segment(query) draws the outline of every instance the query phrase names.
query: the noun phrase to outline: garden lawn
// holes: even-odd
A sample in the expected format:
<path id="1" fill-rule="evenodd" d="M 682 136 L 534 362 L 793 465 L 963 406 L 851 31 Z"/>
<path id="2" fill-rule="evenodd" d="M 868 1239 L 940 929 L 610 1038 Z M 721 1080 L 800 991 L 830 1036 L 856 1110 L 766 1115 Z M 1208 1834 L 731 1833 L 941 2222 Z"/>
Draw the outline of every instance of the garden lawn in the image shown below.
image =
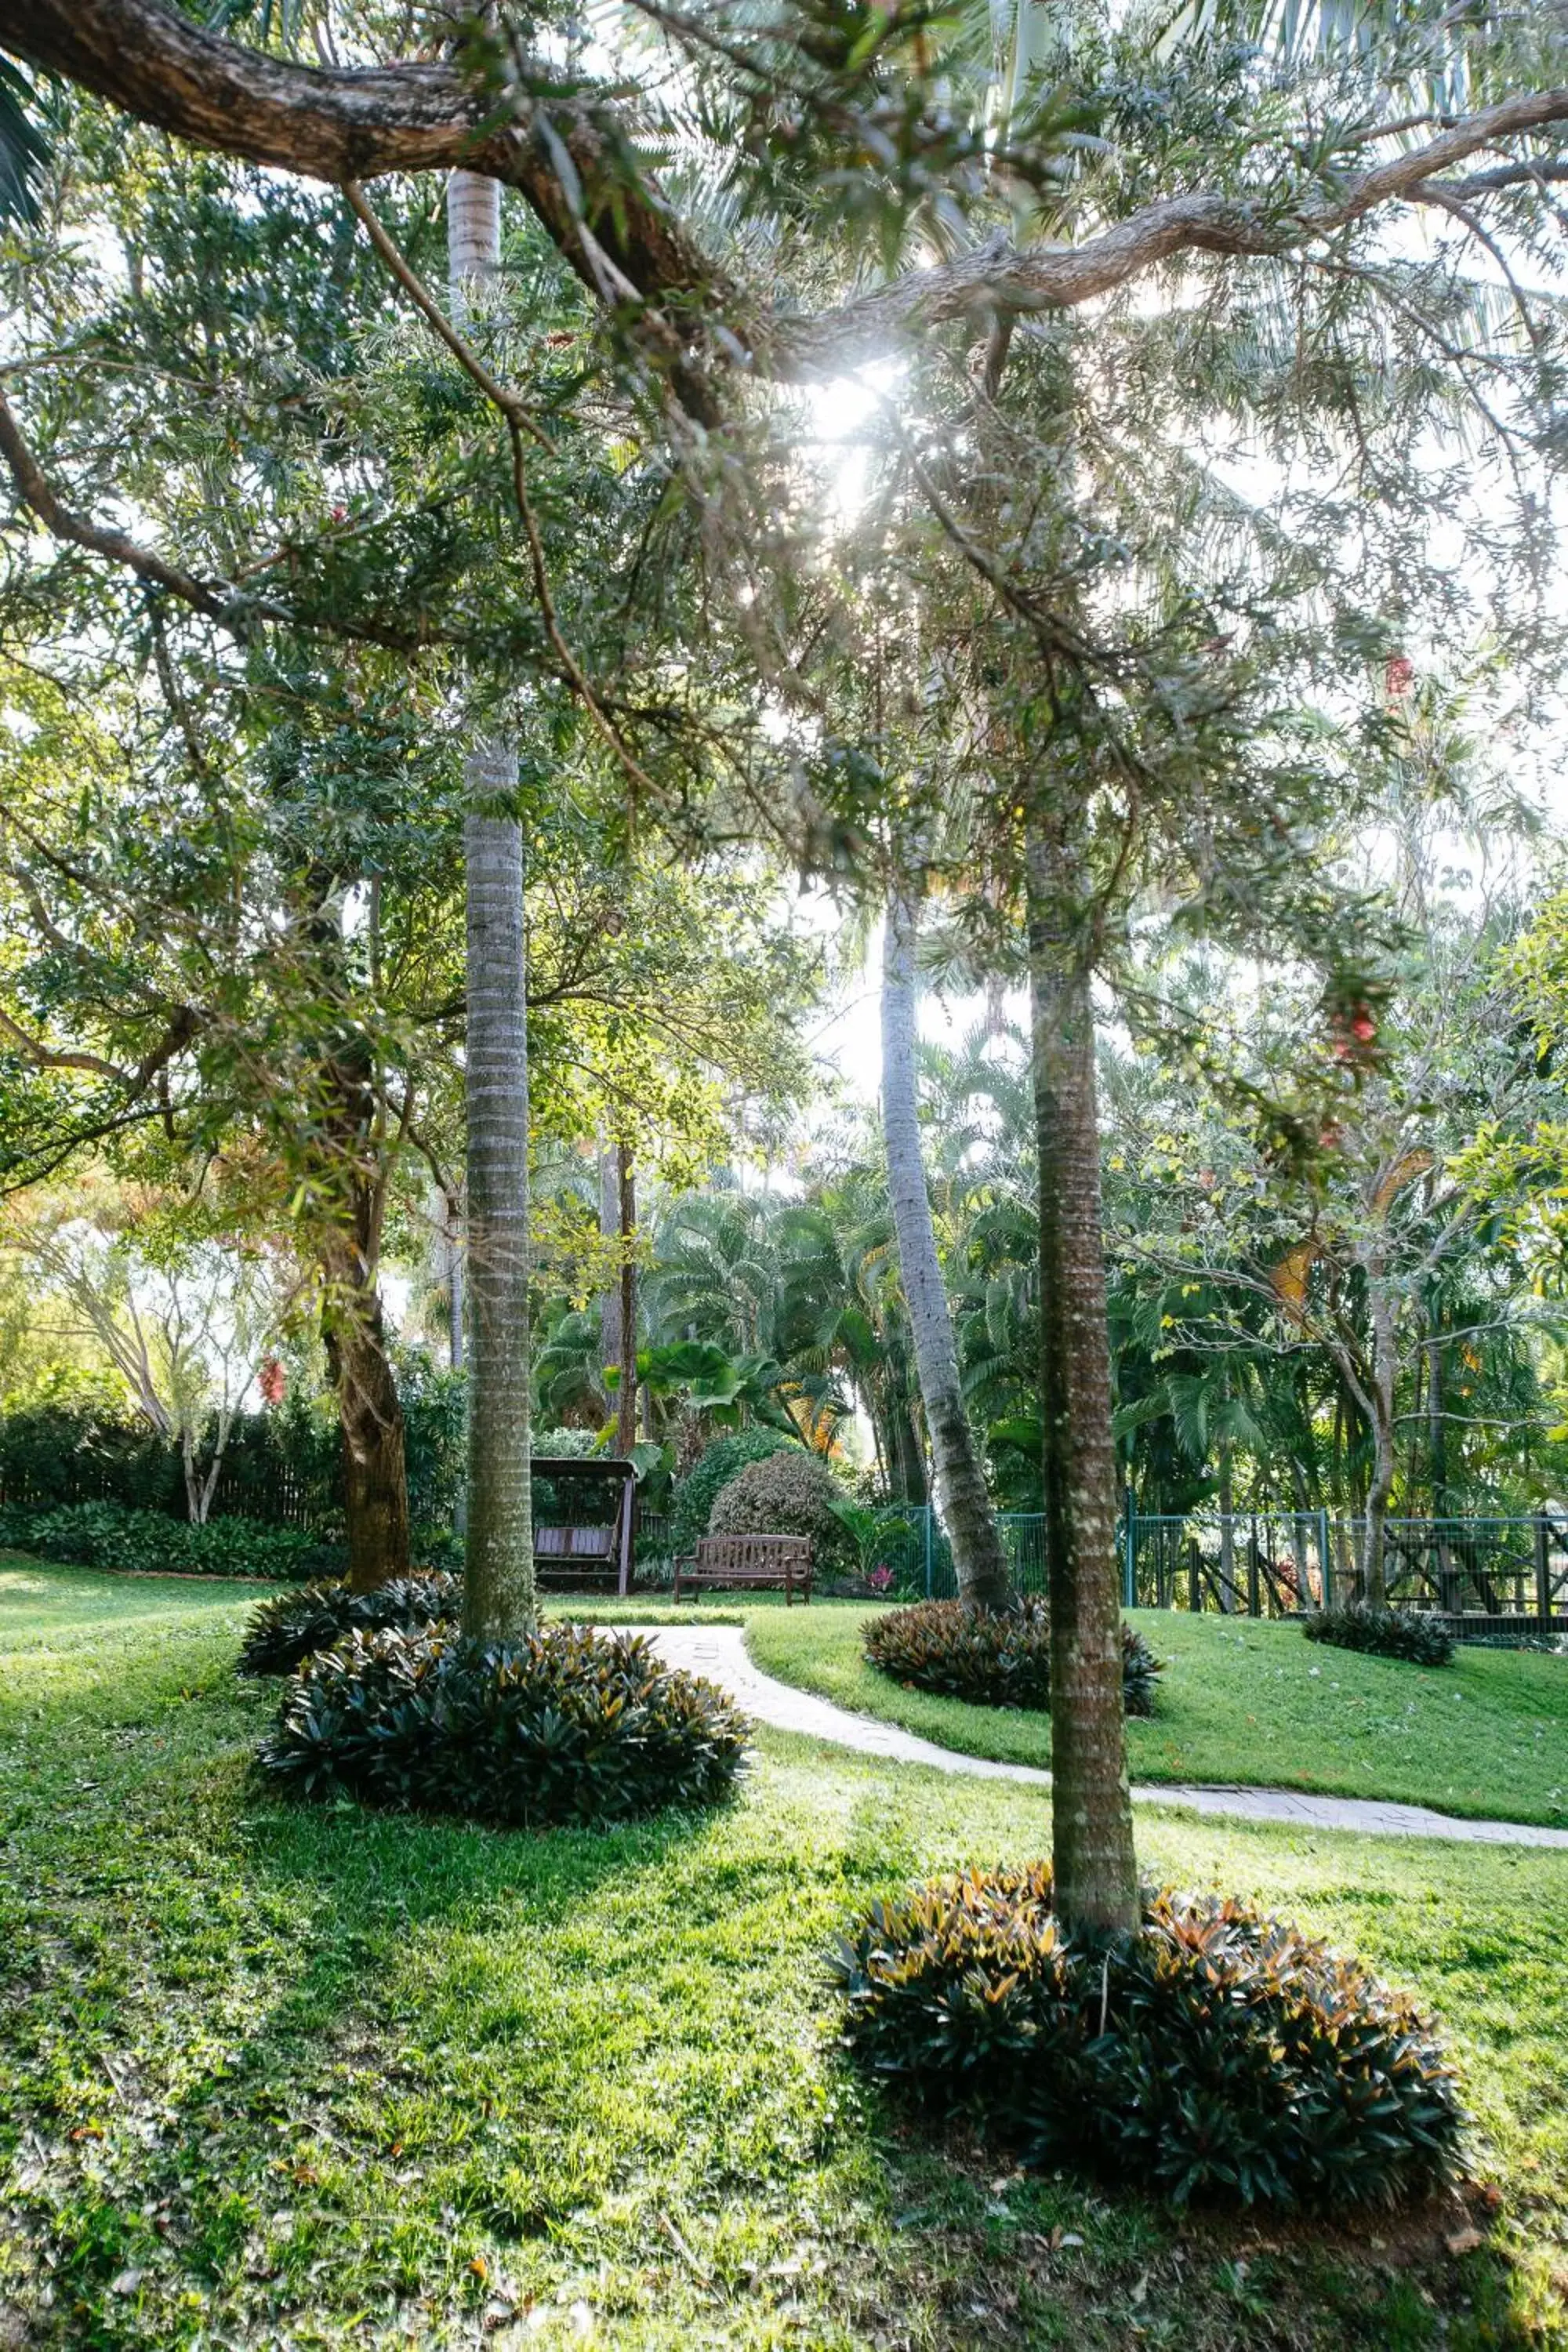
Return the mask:
<path id="1" fill-rule="evenodd" d="M 1308 1643 L 1299 1625 L 1142 1611 L 1130 1613 L 1165 1664 L 1152 1719 L 1128 1723 L 1128 1753 L 1133 1780 L 1260 1785 L 1425 1804 L 1450 1813 L 1553 1825 L 1568 1824 L 1568 1658 L 1461 1647 L 1453 1666 L 1434 1671 Z M 784 1680 L 971 1755 L 1049 1767 L 1049 1727 L 1045 1713 L 982 1707 L 904 1688 L 864 1662 L 859 1634 L 868 1609 L 812 1608 L 748 1617 L 748 1646 L 758 1666 Z"/>
<path id="2" fill-rule="evenodd" d="M 1132 2345 L 1387 2352 L 1568 2345 L 1568 1857 L 1144 1819 L 1144 1865 L 1184 1883 L 1237 1887 L 1363 1951 L 1440 2013 L 1478 2116 L 1478 2162 L 1497 2193 L 1393 2222 L 1373 2214 L 1343 2232 L 1171 2216 L 1142 2202 L 1037 2178 L 907 2116 L 848 2070 L 822 1981 L 822 1948 L 847 1911 L 920 1872 L 1036 1853 L 1047 1828 L 1038 1791 L 900 1769 L 771 1736 L 738 1801 L 710 1816 L 540 1837 L 275 1801 L 247 1764 L 273 1695 L 231 1670 L 247 1593 L 10 1569 L 0 1584 L 0 2344 L 52 2347 L 579 2346 L 867 2352 L 1104 2352 Z"/>

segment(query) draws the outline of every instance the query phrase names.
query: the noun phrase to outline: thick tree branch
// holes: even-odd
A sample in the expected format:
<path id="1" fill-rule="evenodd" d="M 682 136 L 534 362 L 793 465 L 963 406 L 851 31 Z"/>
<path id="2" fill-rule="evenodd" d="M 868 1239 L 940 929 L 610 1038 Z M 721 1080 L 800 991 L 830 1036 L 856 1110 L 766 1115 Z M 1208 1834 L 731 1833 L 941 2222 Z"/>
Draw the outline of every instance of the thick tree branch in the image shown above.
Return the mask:
<path id="1" fill-rule="evenodd" d="M 73 1069 L 101 1076 L 120 1085 L 129 1084 L 129 1075 L 119 1066 L 88 1051 L 50 1048 L 26 1033 L 4 1012 L 0 1010 L 0 1037 L 8 1041 L 40 1070 Z"/>
<path id="2" fill-rule="evenodd" d="M 552 97 L 548 106 L 518 84 L 501 105 L 448 63 L 411 63 L 362 69 L 305 66 L 264 55 L 217 36 L 154 0 L 0 0 L 0 45 L 33 65 L 60 74 L 141 120 L 193 143 L 331 183 L 460 167 L 519 188 L 570 265 L 597 298 L 658 303 L 670 295 L 729 304 L 729 290 L 719 270 L 629 160 L 633 126 L 613 104 Z M 712 404 L 693 371 L 682 380 L 681 338 L 665 321 L 645 321 L 662 344 L 684 405 L 700 417 Z M 541 86 L 559 78 L 541 68 Z"/>
<path id="3" fill-rule="evenodd" d="M 208 32 L 154 0 L 0 0 L 0 44 L 30 64 L 66 76 L 136 117 L 192 142 L 331 183 L 459 166 L 518 187 L 582 279 L 603 299 L 634 295 L 652 310 L 639 323 L 662 347 L 677 393 L 691 415 L 713 420 L 713 394 L 682 348 L 687 332 L 658 308 L 714 330 L 714 349 L 746 354 L 758 373 L 789 382 L 832 376 L 930 327 L 966 320 L 984 334 L 995 317 L 1081 305 L 1186 252 L 1275 257 L 1299 249 L 1463 166 L 1474 156 L 1568 122 L 1568 88 L 1521 93 L 1451 123 L 1424 143 L 1288 201 L 1281 190 L 1248 196 L 1198 191 L 1149 205 L 1078 245 L 1016 250 L 1000 238 L 936 268 L 910 272 L 826 314 L 791 318 L 741 296 L 629 159 L 635 126 L 607 100 L 542 103 L 518 82 L 505 118 L 451 66 L 418 63 L 356 70 L 309 68 L 262 55 Z M 1513 161 L 1447 188 L 1465 203 L 1495 187 L 1560 176 L 1558 157 Z"/>

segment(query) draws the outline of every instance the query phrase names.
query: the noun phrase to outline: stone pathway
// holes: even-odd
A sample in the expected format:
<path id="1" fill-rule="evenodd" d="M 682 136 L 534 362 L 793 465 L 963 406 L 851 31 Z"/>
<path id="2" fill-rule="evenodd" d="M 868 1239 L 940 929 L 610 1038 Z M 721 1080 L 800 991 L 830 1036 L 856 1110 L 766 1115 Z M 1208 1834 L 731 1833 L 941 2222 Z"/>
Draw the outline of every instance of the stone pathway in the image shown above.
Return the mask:
<path id="1" fill-rule="evenodd" d="M 669 1663 L 700 1674 L 727 1689 L 752 1717 L 771 1726 L 867 1754 L 984 1779 L 998 1779 L 1048 1787 L 1050 1775 L 1043 1769 L 980 1759 L 952 1751 L 887 1722 L 856 1713 L 763 1674 L 752 1661 L 739 1626 L 642 1627 Z M 1135 1802 L 1182 1806 L 1207 1815 L 1386 1835 L 1421 1836 L 1449 1841 L 1568 1849 L 1568 1830 L 1448 1816 L 1421 1806 L 1255 1788 L 1163 1784 L 1133 1788 Z"/>

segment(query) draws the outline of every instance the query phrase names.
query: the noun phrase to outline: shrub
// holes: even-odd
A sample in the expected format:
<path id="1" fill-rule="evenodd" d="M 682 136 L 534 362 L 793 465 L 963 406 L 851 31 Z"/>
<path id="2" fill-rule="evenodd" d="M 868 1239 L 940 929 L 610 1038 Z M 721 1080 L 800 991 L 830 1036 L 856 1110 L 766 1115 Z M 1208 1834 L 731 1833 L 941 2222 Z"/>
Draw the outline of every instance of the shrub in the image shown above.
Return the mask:
<path id="1" fill-rule="evenodd" d="M 982 1705 L 1044 1709 L 1049 1706 L 1049 1622 L 1043 1601 L 1026 1598 L 1010 1617 L 984 1616 L 957 1601 L 931 1601 L 898 1609 L 870 1621 L 864 1632 L 864 1654 L 868 1663 L 904 1685 Z M 1124 1622 L 1121 1628 L 1124 1706 L 1129 1716 L 1152 1716 L 1157 1679 L 1163 1667 L 1141 1633 Z"/>
<path id="2" fill-rule="evenodd" d="M 300 1580 L 342 1571 L 344 1548 L 294 1528 L 234 1517 L 219 1518 L 200 1526 L 108 1502 L 77 1503 L 44 1513 L 9 1510 L 0 1513 L 0 1539 L 53 1560 L 111 1571 L 181 1573 Z"/>
<path id="3" fill-rule="evenodd" d="M 389 1581 L 371 1592 L 355 1592 L 342 1580 L 319 1582 L 268 1598 L 257 1605 L 247 1622 L 237 1669 L 245 1675 L 266 1675 L 290 1673 L 304 1658 L 337 1643 L 352 1630 L 373 1631 L 393 1626 L 408 1630 L 458 1617 L 461 1601 L 461 1579 L 450 1574 L 428 1574 Z"/>
<path id="4" fill-rule="evenodd" d="M 50 1391 L 14 1404 L 0 1415 L 0 1489 L 14 1506 L 39 1514 L 79 1502 L 103 1499 L 135 1508 L 163 1511 L 184 1510 L 184 1484 L 178 1451 L 140 1418 L 130 1415 L 107 1381 L 77 1375 L 51 1383 Z"/>
<path id="5" fill-rule="evenodd" d="M 1385 2201 L 1429 2189 L 1458 2169 L 1463 2125 L 1452 2078 L 1426 2023 L 1405 1997 L 1384 1989 L 1362 1965 L 1233 1900 L 1163 1892 L 1146 1896 L 1140 1932 L 1110 1944 L 1073 1941 L 1055 1921 L 1048 1864 L 942 1881 L 871 1909 L 841 1942 L 831 1966 L 847 2005 L 847 2043 L 859 2059 L 939 2106 L 962 2109 L 1034 2161 L 1070 2162 L 1152 2188 L 1180 2204 L 1208 2198 L 1280 2207 Z"/>
<path id="6" fill-rule="evenodd" d="M 678 1482 L 670 1517 L 670 1545 L 675 1554 L 691 1553 L 699 1538 L 709 1531 L 710 1511 L 721 1490 L 751 1464 L 795 1447 L 795 1442 L 779 1431 L 764 1427 L 753 1427 L 725 1435 L 709 1445 L 686 1476 Z"/>
<path id="7" fill-rule="evenodd" d="M 811 1538 L 814 1572 L 824 1580 L 856 1575 L 859 1553 L 854 1537 L 837 1513 L 844 1491 L 821 1459 L 799 1447 L 750 1464 L 721 1490 L 710 1516 L 709 1531 L 714 1535 L 750 1533 L 805 1536 Z"/>
<path id="8" fill-rule="evenodd" d="M 1454 1639 L 1445 1622 L 1421 1612 L 1371 1609 L 1353 1605 L 1316 1612 L 1306 1617 L 1303 1629 L 1308 1639 L 1345 1649 L 1436 1667 L 1451 1664 L 1455 1654 Z"/>
<path id="9" fill-rule="evenodd" d="M 663 1664 L 647 1638 L 560 1624 L 510 1645 L 486 1647 L 464 1641 L 451 1625 L 351 1633 L 340 1645 L 309 1659 L 286 1687 L 275 1727 L 259 1749 L 262 1768 L 290 1792 L 311 1799 L 347 1793 L 373 1804 L 437 1811 L 509 1825 L 613 1822 L 663 1806 L 709 1804 L 728 1790 L 743 1759 L 746 1722 L 724 1694 L 710 1683 Z"/>

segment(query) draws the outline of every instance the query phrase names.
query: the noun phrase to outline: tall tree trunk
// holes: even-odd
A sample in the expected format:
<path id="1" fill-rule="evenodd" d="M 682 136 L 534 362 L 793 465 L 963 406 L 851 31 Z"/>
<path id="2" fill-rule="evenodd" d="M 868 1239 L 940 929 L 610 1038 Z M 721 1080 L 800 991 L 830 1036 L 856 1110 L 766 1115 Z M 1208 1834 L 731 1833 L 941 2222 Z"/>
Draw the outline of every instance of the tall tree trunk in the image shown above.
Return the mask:
<path id="1" fill-rule="evenodd" d="M 331 1232 L 318 1244 L 324 1283 L 322 1338 L 338 1407 L 341 1432 L 350 1586 L 355 1592 L 371 1591 L 410 1570 L 409 1512 L 402 1407 L 386 1348 L 383 1306 L 363 1237 Z"/>
<path id="2" fill-rule="evenodd" d="M 1225 1436 L 1219 1442 L 1220 1572 L 1220 1605 L 1223 1612 L 1234 1613 L 1237 1603 L 1237 1583 L 1235 1570 L 1233 1518 L 1234 1515 L 1233 1448 L 1230 1437 Z"/>
<path id="3" fill-rule="evenodd" d="M 470 1638 L 514 1639 L 536 1622 L 536 1597 L 531 1527 L 528 1053 L 522 835 L 511 806 L 519 780 L 515 748 L 480 740 L 465 763 L 469 805 L 465 823 L 467 968 L 466 1107 L 469 1296 L 470 1299 L 468 1507 L 463 1625 Z M 456 170 L 447 182 L 448 250 L 455 308 L 462 315 L 472 285 L 494 273 L 500 255 L 500 190 L 494 182 Z"/>
<path id="4" fill-rule="evenodd" d="M 966 1606 L 998 1614 L 1014 1605 L 1011 1580 L 962 1391 L 953 1331 L 938 1256 L 920 1136 L 916 1065 L 915 921 L 910 900 L 894 892 L 887 908 L 881 1003 L 882 1105 L 890 1194 L 902 1280 L 933 1461 L 937 1493 L 951 1539 L 960 1595 Z"/>
<path id="5" fill-rule="evenodd" d="M 616 1152 L 616 1215 L 620 1255 L 618 1380 L 616 1396 L 616 1453 L 625 1458 L 637 1444 L 637 1277 L 634 1250 L 636 1233 L 636 1202 L 631 1149 L 622 1142 Z"/>
<path id="6" fill-rule="evenodd" d="M 929 1500 L 925 1455 L 916 1421 L 913 1397 L 910 1390 L 908 1355 L 901 1334 L 895 1328 L 889 1333 L 887 1343 L 888 1375 L 885 1390 L 888 1438 L 889 1475 L 898 1499 L 917 1507 L 925 1507 Z"/>
<path id="7" fill-rule="evenodd" d="M 1396 1365 L 1393 1305 L 1380 1268 L 1369 1269 L 1368 1289 L 1373 1340 L 1372 1372 L 1367 1399 L 1373 1447 L 1373 1472 L 1367 1493 L 1361 1570 L 1363 1601 L 1370 1610 L 1387 1607 L 1384 1549 L 1384 1528 L 1395 1469 L 1394 1416 Z"/>
<path id="8" fill-rule="evenodd" d="M 466 1360 L 464 1221 L 460 1199 L 455 1193 L 440 1195 L 440 1259 L 442 1275 L 447 1296 L 447 1328 L 450 1370 L 462 1371 Z"/>
<path id="9" fill-rule="evenodd" d="M 1447 1518 L 1449 1509 L 1447 1429 L 1443 1374 L 1443 1339 L 1440 1305 L 1433 1304 L 1426 1349 L 1428 1370 L 1427 1391 L 1429 1475 L 1433 1517 Z"/>
<path id="10" fill-rule="evenodd" d="M 441 1197 L 443 1268 L 447 1292 L 449 1368 L 454 1374 L 466 1370 L 467 1354 L 466 1247 L 465 1223 L 461 1196 L 457 1190 Z M 465 1484 L 459 1484 L 453 1504 L 453 1528 L 455 1535 L 466 1541 L 468 1520 L 468 1497 Z"/>
<path id="11" fill-rule="evenodd" d="M 618 1274 L 620 1223 L 619 1161 L 617 1146 L 606 1143 L 598 1151 L 599 1231 L 607 1264 L 612 1244 L 616 1253 L 616 1271 L 606 1282 L 598 1302 L 601 1365 L 605 1369 L 621 1366 L 622 1353 L 621 1286 Z"/>
<path id="12" fill-rule="evenodd" d="M 1139 1896 L 1125 1752 L 1116 1527 L 1116 1466 L 1103 1251 L 1093 1020 L 1089 973 L 1077 928 L 1081 890 L 1060 840 L 1047 834 L 1036 818 L 1028 840 L 1031 1060 L 1038 1156 L 1044 1500 L 1051 1636 L 1052 1811 L 1056 1905 L 1067 1926 L 1106 1933 L 1131 1931 L 1138 1923 Z"/>

